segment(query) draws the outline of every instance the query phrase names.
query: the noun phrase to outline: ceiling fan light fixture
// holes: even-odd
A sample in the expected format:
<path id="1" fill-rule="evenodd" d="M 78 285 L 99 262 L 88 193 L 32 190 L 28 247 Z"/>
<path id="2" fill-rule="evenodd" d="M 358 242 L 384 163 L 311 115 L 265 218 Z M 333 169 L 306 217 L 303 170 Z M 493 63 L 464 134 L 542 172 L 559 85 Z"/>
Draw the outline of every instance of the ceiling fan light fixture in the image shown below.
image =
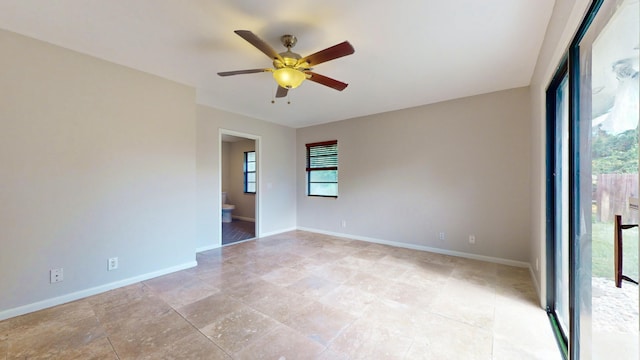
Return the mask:
<path id="1" fill-rule="evenodd" d="M 352 45 L 347 41 L 338 44 L 304 57 L 296 53 L 291 51 L 297 40 L 294 35 L 285 35 L 281 37 L 281 41 L 287 50 L 283 52 L 278 53 L 269 45 L 249 30 L 235 30 L 234 32 L 270 58 L 273 64 L 272 68 L 253 69 L 219 72 L 218 76 L 226 76 L 267 72 L 272 72 L 274 79 L 278 83 L 278 88 L 276 91 L 275 98 L 287 97 L 288 90 L 296 88 L 306 79 L 321 85 L 329 87 L 339 91 L 343 90 L 349 85 L 340 81 L 312 72 L 313 68 L 319 64 L 353 54 L 355 51 Z"/>
<path id="2" fill-rule="evenodd" d="M 284 67 L 274 71 L 273 76 L 277 83 L 282 87 L 288 89 L 292 89 L 296 88 L 306 79 L 306 75 L 302 72 L 293 68 Z"/>

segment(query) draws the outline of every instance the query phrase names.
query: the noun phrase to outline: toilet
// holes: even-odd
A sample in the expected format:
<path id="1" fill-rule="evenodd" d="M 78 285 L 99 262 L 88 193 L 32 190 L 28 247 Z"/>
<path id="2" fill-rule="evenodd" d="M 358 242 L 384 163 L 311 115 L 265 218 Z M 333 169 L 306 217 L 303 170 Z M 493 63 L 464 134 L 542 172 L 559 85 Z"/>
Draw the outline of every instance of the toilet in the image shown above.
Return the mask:
<path id="1" fill-rule="evenodd" d="M 227 199 L 227 195 L 226 192 L 222 192 L 221 195 L 222 218 L 222 223 L 228 223 L 232 222 L 232 216 L 231 212 L 235 209 L 235 205 L 228 204 L 226 203 Z"/>

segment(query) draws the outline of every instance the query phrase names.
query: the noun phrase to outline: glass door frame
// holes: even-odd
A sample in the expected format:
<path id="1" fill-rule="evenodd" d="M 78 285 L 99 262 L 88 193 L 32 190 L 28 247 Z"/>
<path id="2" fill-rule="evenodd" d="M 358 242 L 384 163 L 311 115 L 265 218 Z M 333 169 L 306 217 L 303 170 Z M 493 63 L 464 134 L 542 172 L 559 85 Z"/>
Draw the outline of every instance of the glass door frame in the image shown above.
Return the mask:
<path id="1" fill-rule="evenodd" d="M 558 239 L 558 226 L 568 226 L 569 236 L 571 240 L 571 221 L 567 224 L 562 224 L 562 215 L 559 210 L 562 199 L 558 199 L 558 190 L 562 191 L 562 181 L 569 181 L 573 178 L 572 163 L 572 157 L 569 155 L 569 178 L 564 180 L 558 173 L 559 168 L 558 159 L 563 157 L 561 151 L 571 151 L 572 147 L 568 144 L 562 144 L 562 122 L 558 117 L 559 113 L 557 95 L 563 84 L 568 78 L 568 60 L 565 55 L 546 92 L 546 116 L 547 120 L 546 131 L 547 148 L 546 155 L 546 247 L 547 305 L 546 309 L 557 339 L 559 347 L 565 359 L 568 355 L 568 335 L 572 332 L 570 327 L 573 322 L 571 318 L 574 313 L 572 307 L 574 296 L 571 291 L 573 287 L 569 285 L 569 309 L 565 309 L 569 312 L 569 328 L 565 329 L 561 326 L 560 316 L 557 311 L 556 306 L 558 295 L 556 291 L 559 280 L 560 269 L 557 269 L 556 255 L 562 256 L 556 252 Z M 569 129 L 573 128 L 571 115 L 567 120 Z M 568 255 L 570 264 L 572 258 L 571 253 Z M 573 189 L 570 183 L 568 189 Z M 573 246 L 569 246 L 570 253 Z M 569 199 L 573 198 L 570 193 Z M 570 141 L 572 136 L 568 136 Z"/>

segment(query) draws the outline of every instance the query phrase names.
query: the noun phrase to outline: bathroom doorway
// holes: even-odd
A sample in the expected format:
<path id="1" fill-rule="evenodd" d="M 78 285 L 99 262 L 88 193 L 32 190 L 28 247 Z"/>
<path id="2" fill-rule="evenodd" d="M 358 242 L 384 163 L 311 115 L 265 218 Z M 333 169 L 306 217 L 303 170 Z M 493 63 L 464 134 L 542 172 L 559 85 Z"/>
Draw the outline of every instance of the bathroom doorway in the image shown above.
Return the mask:
<path id="1" fill-rule="evenodd" d="M 220 136 L 220 210 L 219 215 L 221 245 L 226 245 L 256 238 L 258 233 L 258 222 L 259 212 L 258 201 L 259 137 L 251 135 L 220 129 Z"/>

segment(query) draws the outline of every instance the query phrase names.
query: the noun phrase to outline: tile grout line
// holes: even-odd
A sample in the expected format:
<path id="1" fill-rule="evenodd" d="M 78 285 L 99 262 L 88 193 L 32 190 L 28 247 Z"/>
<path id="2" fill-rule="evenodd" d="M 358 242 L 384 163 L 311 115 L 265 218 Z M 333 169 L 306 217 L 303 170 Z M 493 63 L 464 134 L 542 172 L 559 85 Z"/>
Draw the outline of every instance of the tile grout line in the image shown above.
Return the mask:
<path id="1" fill-rule="evenodd" d="M 106 337 L 112 349 L 118 360 L 120 360 L 121 359 L 112 342 L 110 338 L 111 337 L 107 335 L 107 337 Z"/>
<path id="2" fill-rule="evenodd" d="M 166 304 L 170 306 L 173 311 L 190 325 L 201 335 L 227 355 L 233 359 L 233 356 L 226 351 L 226 350 L 222 348 L 210 338 L 206 335 L 199 329 L 190 321 L 185 317 L 176 309 L 172 306 L 168 304 Z M 184 304 L 186 305 L 182 305 L 182 306 L 186 306 L 190 304 Z M 194 301 L 195 302 L 199 301 L 202 299 Z"/>

